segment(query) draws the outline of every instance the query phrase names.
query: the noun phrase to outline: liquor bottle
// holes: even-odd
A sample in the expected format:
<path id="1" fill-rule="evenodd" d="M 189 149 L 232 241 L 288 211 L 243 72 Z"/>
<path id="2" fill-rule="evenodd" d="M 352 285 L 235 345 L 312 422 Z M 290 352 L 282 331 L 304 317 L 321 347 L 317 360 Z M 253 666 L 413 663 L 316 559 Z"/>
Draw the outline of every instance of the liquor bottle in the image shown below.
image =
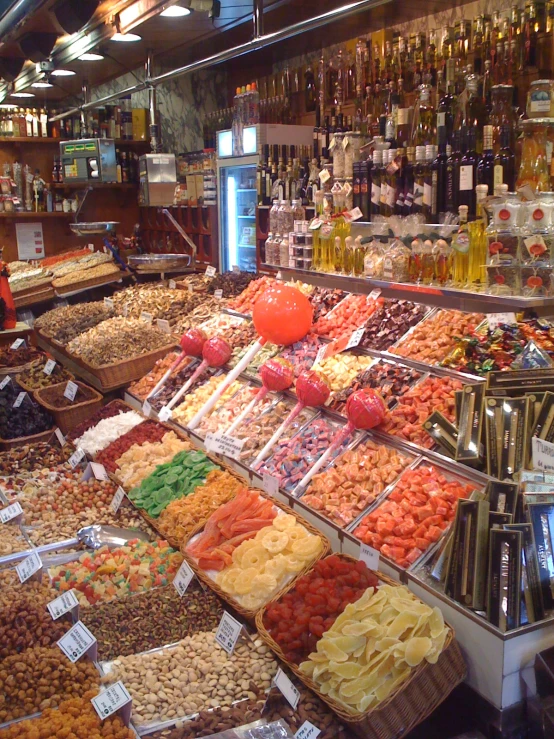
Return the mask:
<path id="1" fill-rule="evenodd" d="M 456 287 L 466 287 L 468 280 L 469 258 L 468 210 L 467 205 L 460 205 L 458 210 L 459 212 L 459 225 L 458 230 L 454 236 L 452 242 L 452 247 L 454 251 L 453 262 L 453 282 Z"/>
<path id="2" fill-rule="evenodd" d="M 406 216 L 411 214 L 413 205 L 414 195 L 415 163 L 415 147 L 410 146 L 406 148 L 406 163 L 404 169 L 404 206 L 402 215 Z"/>
<path id="3" fill-rule="evenodd" d="M 423 174 L 423 191 L 422 212 L 427 223 L 434 222 L 432 218 L 433 210 L 432 165 L 434 157 L 434 146 L 431 144 L 426 146 L 424 171 Z"/>
<path id="4" fill-rule="evenodd" d="M 265 201 L 265 176 L 263 154 L 259 161 L 256 170 L 256 178 L 257 200 L 258 205 L 264 205 Z"/>
<path id="5" fill-rule="evenodd" d="M 426 146 L 416 146 L 415 153 L 415 160 L 414 179 L 412 213 L 423 213 L 424 208 L 423 204 L 425 171 L 426 159 Z"/>
<path id="6" fill-rule="evenodd" d="M 447 164 L 448 161 L 447 148 L 445 140 L 446 130 L 444 127 L 439 135 L 438 153 L 433 162 L 432 169 L 433 198 L 432 217 L 437 219 L 432 221 L 438 223 L 443 219 L 446 211 Z"/>
<path id="7" fill-rule="evenodd" d="M 467 146 L 460 163 L 459 187 L 459 206 L 468 206 L 468 214 L 471 219 L 475 216 L 476 208 L 475 188 L 476 182 L 477 165 L 479 160 L 479 156 L 476 150 L 476 133 L 474 128 L 467 131 Z"/>
<path id="8" fill-rule="evenodd" d="M 479 75 L 483 74 L 483 57 L 484 51 L 483 47 L 484 35 L 484 24 L 485 20 L 483 15 L 478 15 L 474 20 L 473 39 L 474 61 L 474 67 L 475 73 Z"/>
<path id="9" fill-rule="evenodd" d="M 122 183 L 123 179 L 122 178 L 122 165 L 121 154 L 119 149 L 116 149 L 116 175 L 117 183 Z"/>
<path id="10" fill-rule="evenodd" d="M 443 142 L 444 146 L 452 144 L 452 137 L 454 122 L 454 110 L 456 102 L 455 89 L 455 60 L 449 58 L 446 63 L 446 92 L 439 102 L 437 113 L 437 131 L 438 141 L 440 141 L 442 131 L 444 131 Z"/>
<path id="11" fill-rule="evenodd" d="M 389 160 L 389 150 L 385 149 L 382 153 L 381 183 L 380 186 L 380 215 L 384 216 L 388 215 L 387 210 L 387 197 L 388 191 L 387 168 Z"/>
<path id="12" fill-rule="evenodd" d="M 372 170 L 373 162 L 371 156 L 366 162 L 362 162 L 360 182 L 360 195 L 361 203 L 360 207 L 362 211 L 364 221 L 371 221 L 371 207 L 370 209 L 371 193 Z"/>
<path id="13" fill-rule="evenodd" d="M 370 220 L 373 220 L 373 217 L 380 214 L 381 188 L 381 174 L 383 159 L 383 154 L 382 150 L 375 149 L 373 153 L 373 165 L 371 169 L 371 186 L 370 209 Z"/>
<path id="14" fill-rule="evenodd" d="M 419 86 L 419 92 L 418 109 L 415 114 L 417 117 L 417 124 L 415 132 L 415 146 L 423 146 L 434 143 L 436 139 L 436 115 L 433 107 L 431 103 L 431 87 L 427 84 L 423 84 Z"/>
<path id="15" fill-rule="evenodd" d="M 483 132 L 483 154 L 478 162 L 477 171 L 477 185 L 487 185 L 489 193 L 493 193 L 494 187 L 494 163 L 495 159 L 493 149 L 493 125 L 485 125 Z"/>
<path id="16" fill-rule="evenodd" d="M 312 139 L 313 145 L 313 154 L 317 159 L 320 154 L 319 145 L 320 147 L 320 125 L 321 121 L 320 116 L 320 111 L 319 107 L 316 107 L 315 114 L 315 125 L 313 129 Z"/>
<path id="17" fill-rule="evenodd" d="M 484 99 L 479 93 L 479 80 L 476 75 L 472 74 L 468 76 L 466 85 L 467 95 L 466 111 L 462 125 L 465 132 L 473 130 L 475 137 L 475 149 L 478 154 L 482 154 L 483 148 L 483 140 L 482 136 L 483 128 L 487 121 L 487 113 Z"/>
<path id="18" fill-rule="evenodd" d="M 503 125 L 500 131 L 500 149 L 494 159 L 493 194 L 498 196 L 501 192 L 500 188 L 503 183 L 508 186 L 508 191 L 513 192 L 515 188 L 515 155 L 510 147 L 511 131 L 509 126 Z M 551 165 L 551 184 L 553 180 L 552 165 Z"/>
<path id="19" fill-rule="evenodd" d="M 446 167 L 445 207 L 445 212 L 455 214 L 458 212 L 459 196 L 459 173 L 462 156 L 461 147 L 461 131 L 455 130 L 453 134 L 453 141 L 451 153 L 447 160 Z"/>
<path id="20" fill-rule="evenodd" d="M 388 163 L 386 173 L 387 186 L 386 199 L 386 215 L 394 215 L 398 194 L 398 174 L 399 166 L 397 160 L 397 149 L 389 149 Z"/>
<path id="21" fill-rule="evenodd" d="M 407 158 L 406 153 L 407 151 L 405 147 L 398 149 L 397 154 L 396 161 L 398 165 L 397 178 L 397 197 L 394 209 L 394 215 L 398 215 L 400 216 L 404 214 L 405 199 L 406 171 Z"/>
<path id="22" fill-rule="evenodd" d="M 122 182 L 125 183 L 130 181 L 130 172 L 128 156 L 127 152 L 121 152 L 121 166 Z"/>

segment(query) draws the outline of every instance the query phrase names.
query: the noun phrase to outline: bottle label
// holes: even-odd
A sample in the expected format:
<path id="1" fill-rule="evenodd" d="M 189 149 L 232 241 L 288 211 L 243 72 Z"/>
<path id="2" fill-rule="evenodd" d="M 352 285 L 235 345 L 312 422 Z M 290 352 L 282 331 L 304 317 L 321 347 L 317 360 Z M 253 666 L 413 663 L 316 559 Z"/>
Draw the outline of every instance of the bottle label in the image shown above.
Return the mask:
<path id="1" fill-rule="evenodd" d="M 437 210 L 437 203 L 438 173 L 435 169 L 432 173 L 432 182 L 431 189 L 432 187 L 431 202 L 431 213 L 434 215 L 438 215 Z"/>
<path id="2" fill-rule="evenodd" d="M 384 205 L 387 201 L 388 189 L 388 185 L 385 181 L 385 183 L 382 183 L 380 190 L 380 203 Z"/>
<path id="3" fill-rule="evenodd" d="M 474 185 L 473 180 L 473 165 L 462 165 L 460 168 L 460 190 L 463 191 L 473 190 Z"/>
<path id="4" fill-rule="evenodd" d="M 371 190 L 371 202 L 375 205 L 380 205 L 381 188 L 380 186 L 374 183 L 372 183 Z"/>
<path id="5" fill-rule="evenodd" d="M 551 103 L 550 94 L 545 90 L 530 91 L 530 99 L 529 112 L 550 113 Z"/>
<path id="6" fill-rule="evenodd" d="M 423 203 L 423 195 L 424 189 L 420 183 L 414 183 L 413 199 L 414 205 L 421 207 Z"/>
<path id="7" fill-rule="evenodd" d="M 493 187 L 496 195 L 496 191 L 503 183 L 503 166 L 499 164 L 494 166 L 493 177 Z"/>
<path id="8" fill-rule="evenodd" d="M 437 113 L 437 126 L 438 128 L 445 127 L 446 125 L 446 113 L 444 112 L 441 112 Z"/>
<path id="9" fill-rule="evenodd" d="M 397 122 L 398 126 L 405 125 L 409 125 L 410 115 L 410 108 L 399 108 L 398 113 Z"/>
<path id="10" fill-rule="evenodd" d="M 432 185 L 428 183 L 424 183 L 423 196 L 423 204 L 430 207 L 432 204 Z"/>
<path id="11" fill-rule="evenodd" d="M 389 186 L 387 189 L 387 204 L 390 208 L 394 208 L 396 201 L 396 189 L 393 187 Z"/>

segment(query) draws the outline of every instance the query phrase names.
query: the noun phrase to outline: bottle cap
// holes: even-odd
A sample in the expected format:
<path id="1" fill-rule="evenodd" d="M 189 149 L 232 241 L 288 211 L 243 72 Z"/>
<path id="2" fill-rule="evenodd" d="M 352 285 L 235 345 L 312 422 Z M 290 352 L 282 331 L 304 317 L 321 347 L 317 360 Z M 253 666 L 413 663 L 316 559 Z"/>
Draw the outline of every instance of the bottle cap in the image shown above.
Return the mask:
<path id="1" fill-rule="evenodd" d="M 476 196 L 478 201 L 482 200 L 487 197 L 488 191 L 488 185 L 484 184 L 480 184 L 475 187 L 476 192 Z"/>
<path id="2" fill-rule="evenodd" d="M 431 145 L 426 145 L 426 152 L 425 156 L 427 160 L 432 160 L 434 157 L 434 147 L 431 143 Z"/>
<path id="3" fill-rule="evenodd" d="M 420 162 L 425 161 L 426 155 L 426 146 L 416 146 L 415 156 L 416 160 L 416 162 Z"/>
<path id="4" fill-rule="evenodd" d="M 242 88 L 238 87 L 236 89 L 236 95 L 239 95 L 241 93 L 241 89 Z"/>
<path id="5" fill-rule="evenodd" d="M 382 164 L 383 162 L 383 153 L 381 150 L 375 149 L 373 153 L 373 163 L 376 164 Z"/>

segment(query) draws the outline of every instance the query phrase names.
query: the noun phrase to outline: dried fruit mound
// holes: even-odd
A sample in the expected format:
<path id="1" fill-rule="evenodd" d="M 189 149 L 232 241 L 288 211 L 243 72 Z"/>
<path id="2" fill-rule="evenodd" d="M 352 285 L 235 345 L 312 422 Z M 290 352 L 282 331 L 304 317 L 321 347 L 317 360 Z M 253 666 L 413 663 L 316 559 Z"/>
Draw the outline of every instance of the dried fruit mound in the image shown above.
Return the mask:
<path id="1" fill-rule="evenodd" d="M 311 571 L 299 579 L 293 588 L 268 607 L 264 615 L 264 625 L 272 637 L 281 648 L 287 660 L 296 664 L 301 663 L 314 648 L 324 632 L 331 628 L 335 620 L 344 610 L 347 605 L 359 599 L 369 586 L 377 588 L 378 577 L 368 569 L 364 562 L 346 560 L 337 555 L 332 555 L 316 563 Z"/>

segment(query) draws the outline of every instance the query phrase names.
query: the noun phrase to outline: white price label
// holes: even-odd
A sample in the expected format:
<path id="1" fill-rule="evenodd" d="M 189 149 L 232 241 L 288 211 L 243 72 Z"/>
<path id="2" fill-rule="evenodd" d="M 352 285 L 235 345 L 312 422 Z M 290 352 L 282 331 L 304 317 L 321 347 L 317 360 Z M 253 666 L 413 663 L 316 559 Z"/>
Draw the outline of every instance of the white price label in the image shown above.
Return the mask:
<path id="1" fill-rule="evenodd" d="M 23 583 L 31 577 L 42 568 L 42 562 L 39 555 L 35 552 L 34 552 L 15 566 L 20 582 Z"/>
<path id="2" fill-rule="evenodd" d="M 381 294 L 381 289 L 376 289 L 372 290 L 368 297 L 368 300 L 377 300 Z"/>
<path id="3" fill-rule="evenodd" d="M 114 302 L 113 298 L 105 297 L 104 300 L 104 304 L 108 309 L 113 310 L 114 308 Z"/>
<path id="4" fill-rule="evenodd" d="M 25 346 L 25 340 L 21 338 L 19 338 L 14 341 L 10 347 L 11 350 L 16 350 L 24 346 Z"/>
<path id="5" fill-rule="evenodd" d="M 19 502 L 16 502 L 8 506 L 0 511 L 0 523 L 4 524 L 18 517 L 23 515 L 23 510 Z"/>
<path id="6" fill-rule="evenodd" d="M 216 274 L 216 268 L 213 266 L 209 266 L 206 268 L 205 275 L 207 277 L 213 278 Z"/>
<path id="7" fill-rule="evenodd" d="M 488 314 L 487 317 L 488 324 L 491 331 L 494 331 L 499 325 L 504 324 L 512 325 L 516 324 L 516 318 L 515 313 L 505 312 L 507 313 L 496 313 Z"/>
<path id="8" fill-rule="evenodd" d="M 117 513 L 123 501 L 125 496 L 125 492 L 123 488 L 119 486 L 109 506 L 115 515 Z"/>
<path id="9" fill-rule="evenodd" d="M 353 332 L 345 348 L 348 349 L 358 346 L 364 335 L 366 329 L 364 327 L 358 329 Z"/>
<path id="10" fill-rule="evenodd" d="M 214 298 L 217 299 L 222 299 L 223 297 L 223 291 L 222 289 L 218 289 L 214 291 Z"/>
<path id="11" fill-rule="evenodd" d="M 93 661 L 97 659 L 97 640 L 85 625 L 80 620 L 56 643 L 59 647 L 72 663 L 77 662 L 84 654 L 88 654 Z"/>
<path id="12" fill-rule="evenodd" d="M 542 440 L 536 437 L 532 437 L 531 441 L 532 445 L 532 461 L 533 469 L 538 470 L 554 470 L 554 443 Z"/>
<path id="13" fill-rule="evenodd" d="M 54 432 L 57 439 L 62 447 L 66 445 L 66 440 L 62 432 L 59 428 L 56 428 Z"/>
<path id="14" fill-rule="evenodd" d="M 263 490 L 268 494 L 273 496 L 278 493 L 279 489 L 279 479 L 267 473 L 263 473 L 262 482 Z"/>
<path id="15" fill-rule="evenodd" d="M 77 394 L 79 387 L 75 382 L 69 381 L 66 386 L 64 393 L 64 397 L 73 402 Z"/>
<path id="16" fill-rule="evenodd" d="M 93 477 L 97 480 L 101 481 L 105 481 L 109 480 L 109 477 L 104 466 L 100 463 L 90 462 L 87 467 L 83 475 L 82 480 L 87 481 Z"/>
<path id="17" fill-rule="evenodd" d="M 85 456 L 85 452 L 79 447 L 71 456 L 68 461 L 70 465 L 74 470 L 77 466 Z"/>
<path id="18" fill-rule="evenodd" d="M 298 690 L 281 668 L 278 668 L 277 672 L 273 680 L 273 685 L 278 688 L 294 710 L 297 708 L 300 698 L 300 694 Z"/>
<path id="19" fill-rule="evenodd" d="M 345 151 L 350 142 L 347 136 L 345 136 L 342 141 L 342 146 Z"/>
<path id="20" fill-rule="evenodd" d="M 91 243 L 87 245 L 87 247 L 90 252 L 94 252 L 94 245 Z"/>
<path id="21" fill-rule="evenodd" d="M 122 719 L 128 727 L 130 721 L 132 704 L 132 698 L 122 682 L 118 681 L 101 692 L 90 700 L 101 721 L 118 711 L 122 711 Z"/>
<path id="22" fill-rule="evenodd" d="M 11 377 L 8 375 L 6 375 L 6 376 L 2 381 L 0 384 L 0 390 L 3 390 L 11 381 Z"/>
<path id="23" fill-rule="evenodd" d="M 321 731 L 309 721 L 305 721 L 298 730 L 295 734 L 295 739 L 316 739 L 320 735 Z"/>
<path id="24" fill-rule="evenodd" d="M 172 333 L 171 332 L 169 321 L 168 321 L 164 319 L 157 319 L 156 323 L 158 328 L 162 331 L 168 334 Z"/>
<path id="25" fill-rule="evenodd" d="M 243 447 L 246 439 L 238 439 L 219 432 L 214 433 L 207 433 L 205 440 L 205 444 L 208 451 L 225 455 L 233 459 L 239 459 Z"/>
<path id="26" fill-rule="evenodd" d="M 323 184 L 327 182 L 330 178 L 331 176 L 328 170 L 323 168 L 320 172 L 319 177 L 320 183 Z"/>
<path id="27" fill-rule="evenodd" d="M 241 635 L 243 627 L 241 623 L 227 612 L 225 610 L 224 613 L 219 624 L 215 637 L 216 642 L 229 654 L 232 654 L 235 648 L 237 642 Z"/>
<path id="28" fill-rule="evenodd" d="M 56 620 L 66 613 L 79 607 L 79 602 L 73 590 L 71 590 L 64 593 L 60 596 L 47 604 L 47 608 L 53 620 Z"/>
<path id="29" fill-rule="evenodd" d="M 142 311 L 140 315 L 140 320 L 141 320 L 147 323 L 152 324 L 153 320 L 153 317 L 151 313 L 144 311 Z"/>
<path id="30" fill-rule="evenodd" d="M 150 403 L 146 400 L 145 400 L 142 407 L 142 413 L 149 419 L 150 415 L 152 409 Z"/>
<path id="31" fill-rule="evenodd" d="M 158 417 L 160 422 L 166 422 L 171 419 L 172 415 L 172 409 L 168 408 L 167 406 L 163 406 L 160 410 Z"/>
<path id="32" fill-rule="evenodd" d="M 27 395 L 27 393 L 25 392 L 20 392 L 17 397 L 13 404 L 13 408 L 17 408 L 21 406 Z"/>
<path id="33" fill-rule="evenodd" d="M 182 597 L 186 592 L 194 576 L 194 572 L 190 566 L 186 561 L 183 561 L 173 580 L 173 584 L 178 594 Z"/>
<path id="34" fill-rule="evenodd" d="M 237 265 L 233 265 L 232 267 L 232 271 L 236 273 L 240 273 L 240 267 Z"/>
<path id="35" fill-rule="evenodd" d="M 312 219 L 312 220 L 308 228 L 312 231 L 318 230 L 322 225 L 323 221 L 319 218 L 315 217 L 317 218 Z"/>
<path id="36" fill-rule="evenodd" d="M 359 559 L 367 565 L 369 569 L 376 571 L 379 567 L 380 557 L 379 551 L 367 545 L 362 543 L 360 547 Z"/>
<path id="37" fill-rule="evenodd" d="M 327 348 L 327 344 L 321 346 L 318 351 L 316 357 L 314 361 L 314 365 L 318 364 L 320 362 L 324 359 L 326 350 Z"/>
<path id="38" fill-rule="evenodd" d="M 169 289 L 176 289 L 176 281 L 174 280 L 169 280 L 168 285 Z"/>
<path id="39" fill-rule="evenodd" d="M 10 502 L 9 501 L 6 495 L 0 490 L 0 502 L 6 505 Z"/>
<path id="40" fill-rule="evenodd" d="M 282 280 L 282 275 L 281 271 L 278 271 L 276 274 L 276 279 L 278 280 Z"/>
<path id="41" fill-rule="evenodd" d="M 56 361 L 52 359 L 49 359 L 46 363 L 42 372 L 46 375 L 50 376 L 53 372 L 56 366 Z"/>
<path id="42" fill-rule="evenodd" d="M 353 221 L 358 220 L 363 217 L 363 214 L 359 207 L 355 207 L 347 213 L 348 218 Z"/>

